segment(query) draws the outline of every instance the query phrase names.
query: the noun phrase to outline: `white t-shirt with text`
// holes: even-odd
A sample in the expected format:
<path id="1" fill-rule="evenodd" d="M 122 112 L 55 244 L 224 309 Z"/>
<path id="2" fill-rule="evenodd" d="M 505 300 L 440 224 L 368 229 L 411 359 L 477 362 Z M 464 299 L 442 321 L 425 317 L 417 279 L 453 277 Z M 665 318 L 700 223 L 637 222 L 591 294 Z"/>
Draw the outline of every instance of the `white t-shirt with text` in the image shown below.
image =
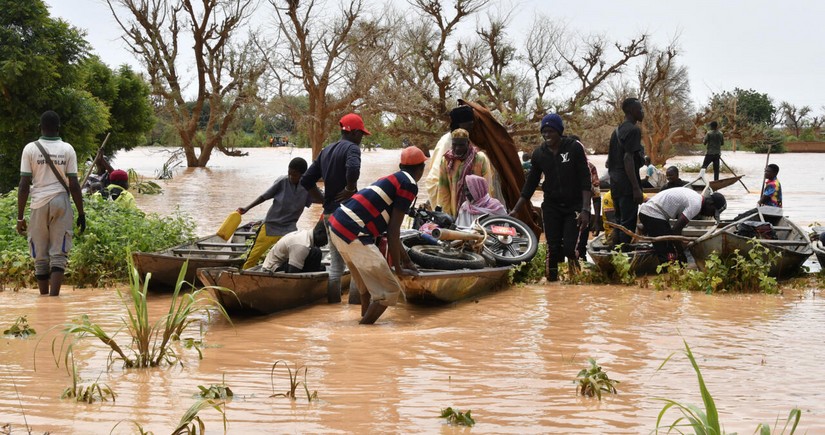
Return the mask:
<path id="1" fill-rule="evenodd" d="M 35 143 L 31 141 L 24 149 L 22 154 L 20 170 L 21 176 L 32 176 L 31 199 L 31 209 L 36 209 L 45 206 L 56 196 L 66 191 L 58 180 Z M 72 146 L 58 138 L 54 140 L 42 138 L 38 140 L 50 156 L 53 163 L 67 185 L 68 185 L 68 176 L 76 177 L 78 171 L 76 153 Z"/>

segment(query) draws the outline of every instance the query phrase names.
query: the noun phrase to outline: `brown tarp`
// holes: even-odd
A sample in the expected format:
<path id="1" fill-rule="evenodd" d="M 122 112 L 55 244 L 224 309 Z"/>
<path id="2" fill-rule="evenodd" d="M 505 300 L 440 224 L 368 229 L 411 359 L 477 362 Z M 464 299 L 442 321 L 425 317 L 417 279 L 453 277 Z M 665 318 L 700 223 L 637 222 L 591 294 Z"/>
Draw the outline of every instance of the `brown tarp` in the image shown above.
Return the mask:
<path id="1" fill-rule="evenodd" d="M 504 126 L 499 123 L 487 108 L 477 103 L 458 99 L 459 104 L 471 106 L 474 112 L 474 124 L 470 136 L 471 141 L 489 157 L 500 179 L 502 193 L 508 209 L 512 209 L 519 198 L 525 181 L 525 177 L 514 140 L 509 134 Z M 541 215 L 540 210 L 531 205 L 529 212 L 522 208 L 515 217 L 526 223 L 539 236 L 542 232 Z"/>

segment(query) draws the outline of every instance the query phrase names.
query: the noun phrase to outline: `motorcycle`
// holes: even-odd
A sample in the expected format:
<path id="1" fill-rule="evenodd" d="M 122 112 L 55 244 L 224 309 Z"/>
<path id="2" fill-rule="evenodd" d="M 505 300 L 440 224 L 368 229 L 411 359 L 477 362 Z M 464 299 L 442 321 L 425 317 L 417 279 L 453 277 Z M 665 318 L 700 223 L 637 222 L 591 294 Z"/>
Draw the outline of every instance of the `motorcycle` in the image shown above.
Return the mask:
<path id="1" fill-rule="evenodd" d="M 519 220 L 506 215 L 485 215 L 478 218 L 470 227 L 464 228 L 455 227 L 453 218 L 437 209 L 432 211 L 422 207 L 410 210 L 410 214 L 413 218 L 413 229 L 402 235 L 402 242 L 408 249 L 408 254 L 414 262 L 425 268 L 448 270 L 465 269 L 480 269 L 486 267 L 514 265 L 529 261 L 535 256 L 538 246 L 538 239 L 533 231 L 525 224 Z"/>

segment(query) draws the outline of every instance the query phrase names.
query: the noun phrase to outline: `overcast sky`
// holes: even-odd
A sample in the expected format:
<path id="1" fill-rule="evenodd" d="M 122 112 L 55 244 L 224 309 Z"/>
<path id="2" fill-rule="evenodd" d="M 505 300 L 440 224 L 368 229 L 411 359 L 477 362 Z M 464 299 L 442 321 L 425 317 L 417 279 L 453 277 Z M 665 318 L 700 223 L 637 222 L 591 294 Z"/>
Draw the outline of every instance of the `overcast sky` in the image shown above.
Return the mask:
<path id="1" fill-rule="evenodd" d="M 689 0 L 679 2 L 658 0 L 597 1 L 593 0 L 523 0 L 516 2 L 493 0 L 499 8 L 515 4 L 511 36 L 519 42 L 536 14 L 544 14 L 565 23 L 568 29 L 584 33 L 600 33 L 613 40 L 623 40 L 641 32 L 648 33 L 655 44 L 664 46 L 677 34 L 683 54 L 679 61 L 688 67 L 692 92 L 697 106 L 703 105 L 710 94 L 737 87 L 767 93 L 778 103 L 785 100 L 797 105 L 810 105 L 817 114 L 825 111 L 825 51 L 822 47 L 825 40 L 825 1 L 788 0 L 783 2 L 760 0 L 715 1 Z M 45 0 L 51 7 L 51 13 L 86 31 L 88 40 L 97 54 L 111 67 L 127 62 L 140 70 L 140 66 L 120 39 L 120 30 L 103 0 Z M 264 0 L 255 19 L 261 20 L 272 16 L 271 6 Z M 400 5 L 407 4 L 402 0 L 392 0 Z M 364 0 L 369 5 L 376 0 Z"/>

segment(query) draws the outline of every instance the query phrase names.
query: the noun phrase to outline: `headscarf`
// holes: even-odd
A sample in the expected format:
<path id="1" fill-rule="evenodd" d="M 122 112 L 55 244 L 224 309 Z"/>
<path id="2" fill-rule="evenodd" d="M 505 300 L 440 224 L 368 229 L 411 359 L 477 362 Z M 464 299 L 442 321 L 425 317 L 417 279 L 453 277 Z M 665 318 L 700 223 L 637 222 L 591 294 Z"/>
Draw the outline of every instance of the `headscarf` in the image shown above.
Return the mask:
<path id="1" fill-rule="evenodd" d="M 462 204 L 465 200 L 464 187 L 466 177 L 472 173 L 475 157 L 479 149 L 470 142 L 468 145 L 468 149 L 465 155 L 461 157 L 457 157 L 451 148 L 443 155 L 447 166 L 448 173 L 452 171 L 457 161 L 464 161 L 465 163 L 458 180 L 456 187 L 457 191 L 458 204 Z M 462 129 L 457 129 L 452 132 L 453 139 L 465 139 L 469 141 L 469 133 Z"/>
<path id="2" fill-rule="evenodd" d="M 466 200 L 461 204 L 460 211 L 465 211 L 473 215 L 488 214 L 505 214 L 506 210 L 499 200 L 490 197 L 489 192 L 488 183 L 484 177 L 470 174 L 464 180 L 469 191 L 473 199 L 472 201 Z"/>

